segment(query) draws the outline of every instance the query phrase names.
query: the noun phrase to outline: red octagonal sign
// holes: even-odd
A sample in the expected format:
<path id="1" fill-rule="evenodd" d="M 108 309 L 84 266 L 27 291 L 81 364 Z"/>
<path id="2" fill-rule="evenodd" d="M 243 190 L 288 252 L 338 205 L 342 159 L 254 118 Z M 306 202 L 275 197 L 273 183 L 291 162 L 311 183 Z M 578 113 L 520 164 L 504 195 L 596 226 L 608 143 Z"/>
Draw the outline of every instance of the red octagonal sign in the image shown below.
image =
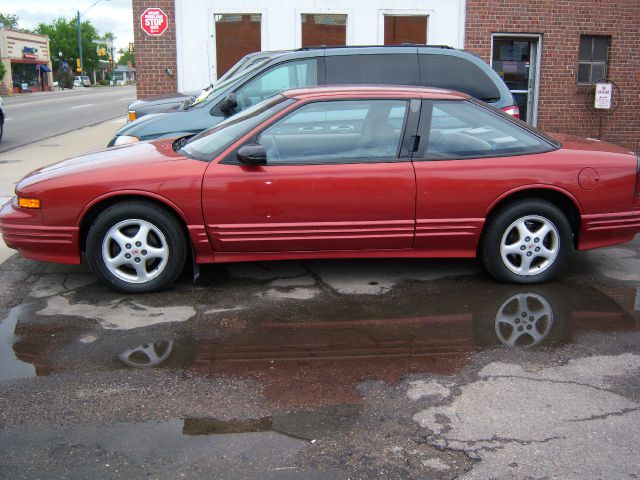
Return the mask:
<path id="1" fill-rule="evenodd" d="M 162 35 L 168 26 L 168 16 L 159 8 L 147 8 L 141 16 L 141 27 L 149 36 L 157 36 Z"/>

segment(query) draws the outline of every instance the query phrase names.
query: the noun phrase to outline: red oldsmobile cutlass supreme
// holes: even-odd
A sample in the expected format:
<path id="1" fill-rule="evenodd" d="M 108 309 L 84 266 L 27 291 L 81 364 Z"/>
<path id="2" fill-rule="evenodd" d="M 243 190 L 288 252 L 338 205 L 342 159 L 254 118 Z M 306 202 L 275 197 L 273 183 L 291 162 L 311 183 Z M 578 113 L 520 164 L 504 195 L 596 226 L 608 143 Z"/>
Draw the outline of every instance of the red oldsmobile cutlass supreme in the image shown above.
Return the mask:
<path id="1" fill-rule="evenodd" d="M 316 258 L 379 257 L 480 257 L 488 271 L 502 282 L 540 283 L 557 277 L 572 248 L 583 250 L 629 241 L 640 231 L 639 160 L 631 151 L 598 141 L 548 136 L 461 93 L 435 89 L 400 87 L 340 87 L 292 89 L 255 105 L 195 137 L 136 144 L 78 157 L 35 171 L 17 183 L 15 198 L 0 210 L 0 226 L 6 243 L 29 259 L 80 264 L 83 251 L 94 273 L 106 284 L 122 292 L 147 292 L 165 288 L 179 276 L 191 251 L 197 263 Z"/>

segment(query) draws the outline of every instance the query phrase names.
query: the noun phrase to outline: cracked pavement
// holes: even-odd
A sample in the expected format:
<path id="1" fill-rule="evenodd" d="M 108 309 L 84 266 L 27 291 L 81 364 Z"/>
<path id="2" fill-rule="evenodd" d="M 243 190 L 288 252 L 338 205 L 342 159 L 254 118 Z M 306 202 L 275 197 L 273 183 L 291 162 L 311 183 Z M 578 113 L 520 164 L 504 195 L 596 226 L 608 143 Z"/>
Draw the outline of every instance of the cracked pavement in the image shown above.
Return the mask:
<path id="1" fill-rule="evenodd" d="M 280 262 L 205 266 L 195 286 L 187 274 L 170 290 L 157 294 L 127 296 L 105 289 L 85 267 L 43 264 L 14 257 L 0 266 L 0 478 L 175 478 L 372 479 L 407 478 L 520 479 L 543 478 L 582 479 L 639 478 L 640 410 L 640 241 L 625 246 L 573 255 L 568 270 L 554 284 L 526 287 L 496 284 L 471 260 L 396 260 Z"/>

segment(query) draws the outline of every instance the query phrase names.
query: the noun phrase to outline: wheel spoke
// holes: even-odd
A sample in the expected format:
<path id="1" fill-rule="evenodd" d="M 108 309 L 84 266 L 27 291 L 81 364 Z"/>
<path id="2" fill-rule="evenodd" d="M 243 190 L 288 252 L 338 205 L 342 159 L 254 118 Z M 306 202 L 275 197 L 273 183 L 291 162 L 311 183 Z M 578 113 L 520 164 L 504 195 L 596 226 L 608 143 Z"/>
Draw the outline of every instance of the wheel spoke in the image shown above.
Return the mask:
<path id="1" fill-rule="evenodd" d="M 534 235 L 540 239 L 540 242 L 543 242 L 544 238 L 551 232 L 553 231 L 552 227 L 550 226 L 546 223 L 544 223 L 539 230 L 534 233 Z"/>
<path id="2" fill-rule="evenodd" d="M 124 250 L 126 244 L 131 242 L 132 238 L 128 237 L 125 235 L 119 230 L 115 230 L 108 235 L 108 239 L 115 241 L 119 246 L 121 250 Z"/>
<path id="3" fill-rule="evenodd" d="M 114 268 L 117 268 L 130 262 L 127 258 L 126 260 L 123 250 L 119 254 L 114 257 L 105 258 L 105 261 Z"/>
<path id="4" fill-rule="evenodd" d="M 521 263 L 519 269 L 521 272 L 525 274 L 529 274 L 531 265 L 535 257 L 534 256 L 530 256 L 522 255 L 521 258 Z"/>
<path id="5" fill-rule="evenodd" d="M 520 236 L 520 241 L 524 241 L 523 240 L 526 236 L 530 236 L 534 234 L 535 233 L 531 232 L 526 224 L 526 219 L 521 219 L 520 221 L 516 223 L 515 227 L 517 230 Z"/>
<path id="6" fill-rule="evenodd" d="M 136 272 L 137 280 L 140 281 L 145 281 L 149 279 L 149 274 L 146 268 L 146 264 L 143 260 L 139 263 L 133 263 L 132 265 Z"/>
<path id="7" fill-rule="evenodd" d="M 520 242 L 516 242 L 516 243 L 508 245 L 503 246 L 503 253 L 507 255 L 521 255 L 522 253 L 521 248 L 521 244 Z"/>
<path id="8" fill-rule="evenodd" d="M 540 250 L 537 254 L 537 255 L 546 259 L 552 259 L 556 254 L 556 249 L 549 249 L 543 245 L 540 245 Z"/>
<path id="9" fill-rule="evenodd" d="M 147 245 L 146 249 L 148 253 L 147 254 L 146 258 L 155 258 L 166 259 L 168 255 L 168 250 L 164 245 L 160 248 L 152 247 Z"/>
<path id="10" fill-rule="evenodd" d="M 144 224 L 140 224 L 140 227 L 138 231 L 134 237 L 134 241 L 141 242 L 143 247 L 147 246 L 148 242 L 147 240 L 149 233 L 151 230 L 149 226 L 150 225 Z"/>

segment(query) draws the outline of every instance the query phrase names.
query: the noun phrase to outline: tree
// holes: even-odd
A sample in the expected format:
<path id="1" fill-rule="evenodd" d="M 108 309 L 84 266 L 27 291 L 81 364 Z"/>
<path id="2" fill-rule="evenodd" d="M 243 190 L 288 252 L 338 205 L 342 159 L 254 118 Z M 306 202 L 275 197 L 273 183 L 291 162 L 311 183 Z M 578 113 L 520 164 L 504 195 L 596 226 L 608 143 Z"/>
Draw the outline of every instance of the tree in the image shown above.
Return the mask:
<path id="1" fill-rule="evenodd" d="M 62 60 L 68 62 L 71 69 L 75 70 L 76 64 L 76 60 L 79 56 L 77 30 L 77 18 L 73 18 L 69 20 L 59 17 L 49 24 L 40 23 L 36 29 L 36 33 L 49 35 L 51 58 L 56 59 L 58 52 L 62 52 Z M 98 58 L 95 45 L 92 40 L 98 37 L 97 31 L 89 21 L 85 20 L 80 23 L 83 59 L 83 63 L 85 72 L 98 68 Z"/>
<path id="2" fill-rule="evenodd" d="M 0 85 L 3 81 L 4 77 L 6 73 L 6 69 L 3 62 L 0 59 Z"/>
<path id="3" fill-rule="evenodd" d="M 0 27 L 4 27 L 4 28 L 16 30 L 18 27 L 19 17 L 15 14 L 6 14 L 0 13 Z"/>
<path id="4" fill-rule="evenodd" d="M 118 52 L 119 57 L 117 63 L 119 65 L 127 65 L 128 62 L 131 62 L 132 66 L 135 66 L 135 57 L 134 53 L 133 53 L 128 50 L 123 49 L 119 49 Z"/>

